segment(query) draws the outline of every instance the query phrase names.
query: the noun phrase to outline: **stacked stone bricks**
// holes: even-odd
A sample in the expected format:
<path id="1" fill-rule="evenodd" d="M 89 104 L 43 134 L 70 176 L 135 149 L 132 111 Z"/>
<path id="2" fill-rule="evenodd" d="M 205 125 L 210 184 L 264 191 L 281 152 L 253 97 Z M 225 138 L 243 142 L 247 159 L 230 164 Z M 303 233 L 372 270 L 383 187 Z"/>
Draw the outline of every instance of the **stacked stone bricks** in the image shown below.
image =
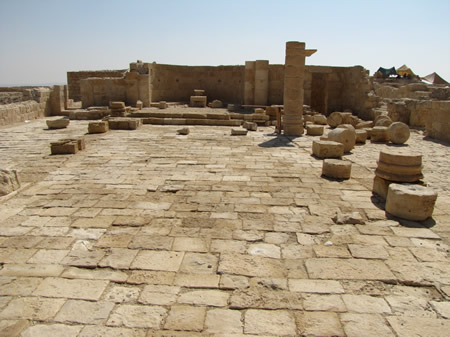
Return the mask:
<path id="1" fill-rule="evenodd" d="M 110 102 L 111 114 L 114 117 L 124 117 L 126 113 L 126 109 L 125 104 L 124 102 Z"/>

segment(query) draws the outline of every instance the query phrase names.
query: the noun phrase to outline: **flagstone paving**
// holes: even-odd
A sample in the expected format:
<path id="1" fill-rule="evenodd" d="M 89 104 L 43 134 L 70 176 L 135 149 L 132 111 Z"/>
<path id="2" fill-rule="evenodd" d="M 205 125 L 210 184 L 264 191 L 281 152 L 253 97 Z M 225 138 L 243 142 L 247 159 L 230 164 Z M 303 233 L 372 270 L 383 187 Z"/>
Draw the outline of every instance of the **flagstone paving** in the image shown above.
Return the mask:
<path id="1" fill-rule="evenodd" d="M 104 134 L 86 135 L 88 121 L 72 121 L 67 129 L 47 131 L 44 120 L 2 128 L 0 132 L 0 168 L 18 169 L 24 187 L 0 200 L 0 336 L 297 336 L 448 336 L 450 329 L 450 266 L 448 257 L 450 233 L 450 145 L 425 139 L 421 130 L 413 130 L 406 146 L 423 154 L 425 182 L 439 193 L 432 219 L 420 223 L 402 220 L 386 214 L 380 199 L 372 195 L 371 188 L 379 150 L 396 146 L 369 143 L 356 147 L 344 158 L 352 162 L 352 179 L 340 182 L 321 178 L 322 161 L 311 156 L 312 136 L 290 138 L 274 134 L 270 126 L 244 136 L 230 136 L 230 128 L 194 126 L 188 136 L 176 135 L 178 127 L 145 125 L 134 131 L 114 130 Z M 49 142 L 83 134 L 86 140 L 86 149 L 74 155 L 50 156 Z M 364 224 L 336 224 L 331 220 L 335 214 L 359 212 Z"/>

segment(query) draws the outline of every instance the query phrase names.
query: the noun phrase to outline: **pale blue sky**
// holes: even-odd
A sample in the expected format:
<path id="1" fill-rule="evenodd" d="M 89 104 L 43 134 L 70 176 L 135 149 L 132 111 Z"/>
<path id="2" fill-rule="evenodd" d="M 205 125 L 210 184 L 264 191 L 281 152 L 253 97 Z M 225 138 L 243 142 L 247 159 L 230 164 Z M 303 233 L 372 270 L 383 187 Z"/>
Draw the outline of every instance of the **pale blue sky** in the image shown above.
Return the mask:
<path id="1" fill-rule="evenodd" d="M 284 64 L 285 41 L 302 41 L 318 52 L 307 60 L 307 64 L 344 66 L 361 65 L 373 72 L 379 67 L 398 67 L 405 63 L 418 74 L 424 76 L 435 71 L 450 82 L 450 0 L 375 1 L 357 0 L 288 0 L 228 0 L 224 1 L 206 0 L 127 1 L 111 0 L 0 0 L 0 85 L 51 84 L 66 83 L 66 71 L 113 69 L 124 69 L 137 59 L 147 62 L 194 65 L 222 65 L 243 64 L 247 60 L 266 59 L 275 64 Z"/>

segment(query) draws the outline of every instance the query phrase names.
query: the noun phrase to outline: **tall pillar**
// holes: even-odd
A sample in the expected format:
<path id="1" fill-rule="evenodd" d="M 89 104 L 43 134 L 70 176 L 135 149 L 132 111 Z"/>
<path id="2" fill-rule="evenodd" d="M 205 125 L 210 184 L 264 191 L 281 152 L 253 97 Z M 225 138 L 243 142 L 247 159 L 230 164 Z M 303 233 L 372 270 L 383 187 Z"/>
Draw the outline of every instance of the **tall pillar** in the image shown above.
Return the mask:
<path id="1" fill-rule="evenodd" d="M 244 104 L 247 105 L 252 105 L 254 104 L 255 82 L 255 61 L 246 61 L 245 64 L 244 86 Z"/>
<path id="2" fill-rule="evenodd" d="M 254 105 L 268 105 L 269 78 L 269 61 L 265 60 L 257 60 L 255 63 L 255 84 Z"/>
<path id="3" fill-rule="evenodd" d="M 305 62 L 305 43 L 297 42 L 287 42 L 286 45 L 285 68 L 284 81 L 284 111 L 283 122 L 284 134 L 294 136 L 299 136 L 303 134 L 303 105 L 304 91 L 303 87 Z"/>
<path id="4" fill-rule="evenodd" d="M 304 84 L 305 58 L 314 54 L 317 50 L 313 49 L 307 50 L 305 48 L 305 43 L 292 41 L 286 43 L 285 71 L 284 80 L 284 109 L 283 126 L 285 135 L 299 136 L 303 134 L 303 114 Z"/>

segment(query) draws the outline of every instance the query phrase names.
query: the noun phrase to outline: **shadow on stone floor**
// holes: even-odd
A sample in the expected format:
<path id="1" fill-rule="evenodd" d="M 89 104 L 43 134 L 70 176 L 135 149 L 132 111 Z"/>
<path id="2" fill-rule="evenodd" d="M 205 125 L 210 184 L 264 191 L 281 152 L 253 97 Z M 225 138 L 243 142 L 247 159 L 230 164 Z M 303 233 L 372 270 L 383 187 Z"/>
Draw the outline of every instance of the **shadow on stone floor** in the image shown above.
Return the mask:
<path id="1" fill-rule="evenodd" d="M 292 140 L 283 135 L 273 133 L 271 134 L 267 134 L 264 136 L 271 136 L 275 137 L 271 139 L 260 144 L 257 145 L 260 147 L 266 148 L 279 147 L 295 147 L 295 146 L 292 142 Z"/>

